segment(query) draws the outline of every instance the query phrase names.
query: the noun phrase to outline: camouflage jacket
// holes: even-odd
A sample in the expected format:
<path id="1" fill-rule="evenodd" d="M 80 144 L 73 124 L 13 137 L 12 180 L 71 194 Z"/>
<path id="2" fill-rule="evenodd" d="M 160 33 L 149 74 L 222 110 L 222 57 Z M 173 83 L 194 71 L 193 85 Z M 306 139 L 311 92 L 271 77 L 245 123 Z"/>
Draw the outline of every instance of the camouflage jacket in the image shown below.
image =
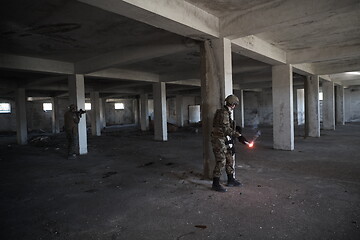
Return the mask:
<path id="1" fill-rule="evenodd" d="M 68 131 L 74 129 L 72 128 L 76 127 L 80 120 L 80 119 L 77 113 L 76 112 L 66 111 L 64 115 L 64 125 L 65 131 L 68 130 Z"/>
<path id="2" fill-rule="evenodd" d="M 225 105 L 223 108 L 217 110 L 214 116 L 213 123 L 212 137 L 220 138 L 224 138 L 227 136 L 234 137 L 238 137 L 239 135 L 236 131 L 235 127 L 235 123 L 231 118 L 231 113 Z"/>

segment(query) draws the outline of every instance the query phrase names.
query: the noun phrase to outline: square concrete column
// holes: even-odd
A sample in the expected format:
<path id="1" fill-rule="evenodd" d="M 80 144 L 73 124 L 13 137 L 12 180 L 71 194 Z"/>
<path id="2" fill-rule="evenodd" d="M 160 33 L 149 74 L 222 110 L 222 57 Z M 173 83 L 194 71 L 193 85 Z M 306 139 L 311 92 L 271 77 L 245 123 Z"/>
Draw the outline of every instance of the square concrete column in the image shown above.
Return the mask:
<path id="1" fill-rule="evenodd" d="M 345 106 L 344 101 L 345 103 L 344 96 L 344 87 L 340 85 L 337 85 L 336 88 L 336 124 L 339 125 L 344 125 L 345 123 Z"/>
<path id="2" fill-rule="evenodd" d="M 320 114 L 319 91 L 319 76 L 308 76 L 305 81 L 305 136 L 314 137 L 320 137 Z"/>
<path id="3" fill-rule="evenodd" d="M 25 89 L 23 88 L 20 88 L 16 89 L 16 111 L 17 131 L 17 143 L 21 145 L 23 145 L 27 144 L 28 138 L 27 127 L 26 106 L 26 96 Z"/>
<path id="4" fill-rule="evenodd" d="M 100 124 L 101 128 L 105 128 L 106 127 L 106 123 L 105 108 L 106 99 L 100 98 L 99 99 L 99 104 L 100 120 Z"/>
<path id="5" fill-rule="evenodd" d="M 231 42 L 229 39 L 221 38 L 223 39 L 216 39 L 211 41 L 213 48 L 213 53 L 208 57 L 214 57 L 216 62 L 214 71 L 216 71 L 220 79 L 219 85 L 221 96 L 221 105 L 223 105 L 225 99 L 228 95 L 233 94 L 232 68 Z"/>
<path id="6" fill-rule="evenodd" d="M 303 89 L 296 89 L 296 95 L 294 98 L 294 106 L 296 106 L 295 116 L 296 118 L 297 125 L 303 125 L 305 122 L 305 90 Z"/>
<path id="7" fill-rule="evenodd" d="M 74 74 L 76 75 L 70 75 L 68 79 L 69 93 L 69 100 L 70 104 L 74 104 L 77 105 L 78 109 L 85 109 L 85 93 L 84 76 L 79 74 Z M 86 121 L 86 114 L 83 114 L 78 125 L 78 140 L 79 154 L 87 154 L 88 150 L 87 149 L 87 142 Z"/>
<path id="8" fill-rule="evenodd" d="M 91 91 L 93 92 L 90 92 L 91 106 L 92 115 L 91 120 L 91 125 L 92 135 L 95 136 L 101 136 L 101 132 L 100 113 L 100 107 L 99 92 L 95 91 Z"/>
<path id="9" fill-rule="evenodd" d="M 52 107 L 52 133 L 59 133 L 60 131 L 59 114 L 59 101 L 58 97 L 55 97 L 51 99 Z"/>
<path id="10" fill-rule="evenodd" d="M 168 140 L 167 127 L 167 122 L 166 101 L 166 87 L 165 82 L 159 82 L 153 84 L 153 88 L 154 108 L 154 139 L 160 141 L 166 141 Z"/>
<path id="11" fill-rule="evenodd" d="M 139 124 L 139 103 L 138 98 L 134 98 L 136 99 L 133 99 L 133 106 L 134 120 L 134 124 L 137 125 Z"/>
<path id="12" fill-rule="evenodd" d="M 143 93 L 141 94 L 140 95 L 140 126 L 142 131 L 147 131 L 149 128 L 149 121 L 148 117 L 149 115 L 148 98 L 148 94 Z"/>
<path id="13" fill-rule="evenodd" d="M 243 90 L 234 90 L 234 94 L 239 98 L 239 106 L 235 108 L 234 112 L 234 116 L 236 123 L 236 125 L 241 126 L 239 127 L 244 128 L 244 107 L 243 94 Z"/>
<path id="14" fill-rule="evenodd" d="M 233 93 L 231 57 L 231 42 L 227 39 L 218 39 L 210 41 L 208 40 L 203 42 L 200 49 L 201 61 L 201 113 L 203 136 L 203 154 L 204 176 L 206 178 L 212 178 L 215 161 L 214 155 L 212 149 L 210 134 L 211 134 L 214 115 L 217 109 L 221 108 L 224 104 L 226 96 Z"/>
<path id="15" fill-rule="evenodd" d="M 323 95 L 323 106 L 322 110 L 323 124 L 323 129 L 330 130 L 335 130 L 335 112 L 334 83 L 329 81 L 323 81 L 322 85 Z"/>
<path id="16" fill-rule="evenodd" d="M 294 132 L 293 109 L 293 89 L 292 66 L 290 65 L 281 65 L 277 66 L 272 66 L 272 84 L 273 106 L 273 145 L 274 149 L 287 150 L 294 150 Z"/>
<path id="17" fill-rule="evenodd" d="M 176 95 L 176 116 L 177 124 L 179 127 L 183 127 L 184 125 L 184 119 L 183 102 L 183 96 L 181 95 Z"/>

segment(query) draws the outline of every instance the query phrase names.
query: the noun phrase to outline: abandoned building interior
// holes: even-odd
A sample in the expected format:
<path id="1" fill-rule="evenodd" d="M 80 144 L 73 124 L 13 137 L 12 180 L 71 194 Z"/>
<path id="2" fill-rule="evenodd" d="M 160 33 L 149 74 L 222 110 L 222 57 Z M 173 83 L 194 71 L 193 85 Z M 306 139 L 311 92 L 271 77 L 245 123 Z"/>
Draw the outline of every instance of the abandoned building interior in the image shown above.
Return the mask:
<path id="1" fill-rule="evenodd" d="M 0 188 L 1 239 L 232 239 L 360 239 L 360 0 L 354 0 L 128 0 L 13 0 L 2 2 L 0 18 Z M 242 183 L 241 187 L 228 188 L 226 194 L 210 190 L 215 160 L 210 138 L 215 110 L 223 106 L 225 97 L 231 94 L 241 99 L 232 116 L 248 139 L 254 141 L 254 148 L 236 143 L 235 166 L 236 176 Z M 71 103 L 86 111 L 78 125 L 78 158 L 67 160 L 64 115 Z M 220 179 L 225 185 L 226 173 Z"/>

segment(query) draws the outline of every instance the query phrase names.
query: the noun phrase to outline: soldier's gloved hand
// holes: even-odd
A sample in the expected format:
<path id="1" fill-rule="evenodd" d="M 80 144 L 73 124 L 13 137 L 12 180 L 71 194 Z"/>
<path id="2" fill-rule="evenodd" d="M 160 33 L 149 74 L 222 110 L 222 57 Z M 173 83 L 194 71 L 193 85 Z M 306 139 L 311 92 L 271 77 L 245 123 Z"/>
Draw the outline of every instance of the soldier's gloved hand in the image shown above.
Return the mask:
<path id="1" fill-rule="evenodd" d="M 237 138 L 241 136 L 241 134 L 240 133 L 236 131 L 234 134 L 234 137 Z"/>
<path id="2" fill-rule="evenodd" d="M 238 137 L 239 142 L 244 143 L 242 144 L 247 144 L 248 146 L 249 143 L 247 139 L 243 136 L 239 136 L 241 137 Z"/>

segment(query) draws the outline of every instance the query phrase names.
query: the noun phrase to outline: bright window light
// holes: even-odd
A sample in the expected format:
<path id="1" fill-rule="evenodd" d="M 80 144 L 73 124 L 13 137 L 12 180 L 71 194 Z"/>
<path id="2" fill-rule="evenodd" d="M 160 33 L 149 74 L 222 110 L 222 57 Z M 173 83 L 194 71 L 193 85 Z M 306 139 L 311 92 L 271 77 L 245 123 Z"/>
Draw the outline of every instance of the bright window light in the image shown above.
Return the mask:
<path id="1" fill-rule="evenodd" d="M 360 72 L 346 72 L 346 74 L 353 75 L 360 75 Z"/>
<path id="2" fill-rule="evenodd" d="M 52 103 L 43 103 L 43 111 L 52 111 Z"/>
<path id="3" fill-rule="evenodd" d="M 11 113 L 11 107 L 10 103 L 0 103 L 0 113 Z"/>
<path id="4" fill-rule="evenodd" d="M 85 110 L 91 110 L 91 103 L 85 103 Z"/>
<path id="5" fill-rule="evenodd" d="M 323 93 L 321 92 L 319 92 L 319 100 L 322 101 L 323 99 Z"/>
<path id="6" fill-rule="evenodd" d="M 115 109 L 119 110 L 117 109 L 119 109 L 123 110 L 124 108 L 124 103 L 115 103 Z"/>

